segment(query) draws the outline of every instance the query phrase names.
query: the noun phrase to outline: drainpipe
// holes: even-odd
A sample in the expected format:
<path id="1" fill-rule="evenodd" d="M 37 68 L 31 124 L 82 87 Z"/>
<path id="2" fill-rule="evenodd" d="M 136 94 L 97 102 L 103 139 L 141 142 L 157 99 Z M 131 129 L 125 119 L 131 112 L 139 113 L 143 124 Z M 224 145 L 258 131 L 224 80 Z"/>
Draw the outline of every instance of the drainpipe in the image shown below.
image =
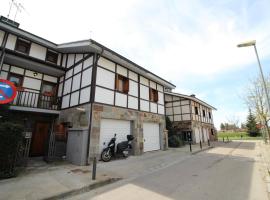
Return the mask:
<path id="1" fill-rule="evenodd" d="M 4 62 L 5 54 L 5 47 L 7 42 L 8 36 L 9 35 L 6 31 L 2 42 L 1 49 L 2 49 L 0 57 L 0 71 L 1 73 L 3 62 Z"/>
<path id="2" fill-rule="evenodd" d="M 102 48 L 100 53 L 99 55 L 95 54 L 94 55 L 94 60 L 92 72 L 91 89 L 90 101 L 91 105 L 89 120 L 89 132 L 88 136 L 87 151 L 87 164 L 90 164 L 90 160 L 89 156 L 90 152 L 90 140 L 92 124 L 92 110 L 94 101 L 95 93 L 96 82 L 97 64 L 99 59 L 103 53 L 104 52 L 104 48 Z"/>

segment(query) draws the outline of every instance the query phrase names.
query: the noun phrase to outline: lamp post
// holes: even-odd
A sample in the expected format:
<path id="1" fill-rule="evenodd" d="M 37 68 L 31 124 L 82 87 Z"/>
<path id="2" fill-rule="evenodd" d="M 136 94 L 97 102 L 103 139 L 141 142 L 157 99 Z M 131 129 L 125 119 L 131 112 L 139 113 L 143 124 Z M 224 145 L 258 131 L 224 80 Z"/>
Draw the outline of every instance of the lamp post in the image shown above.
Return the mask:
<path id="1" fill-rule="evenodd" d="M 251 40 L 253 41 L 250 41 L 238 44 L 237 47 L 246 47 L 253 46 L 254 48 L 257 59 L 260 72 L 261 78 L 263 83 L 264 91 L 265 89 L 266 102 L 267 100 L 268 114 L 270 111 L 270 107 L 269 96 L 265 80 L 262 69 L 258 54 L 256 46 L 256 40 Z"/>

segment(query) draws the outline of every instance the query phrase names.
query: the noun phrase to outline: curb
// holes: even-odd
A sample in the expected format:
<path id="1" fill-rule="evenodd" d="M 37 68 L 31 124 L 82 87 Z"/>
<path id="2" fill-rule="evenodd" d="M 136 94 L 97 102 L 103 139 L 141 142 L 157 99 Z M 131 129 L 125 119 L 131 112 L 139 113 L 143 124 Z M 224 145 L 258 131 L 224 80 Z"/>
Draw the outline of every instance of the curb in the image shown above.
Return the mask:
<path id="1" fill-rule="evenodd" d="M 105 180 L 91 184 L 85 186 L 77 189 L 75 189 L 52 196 L 41 199 L 44 200 L 53 200 L 62 199 L 68 197 L 74 196 L 79 194 L 84 193 L 102 186 L 113 183 L 122 179 L 123 178 L 111 178 L 106 180 Z"/>
<path id="2" fill-rule="evenodd" d="M 191 153 L 191 155 L 194 155 L 204 151 L 208 150 L 212 148 L 214 148 L 214 146 L 210 146 L 204 149 L 198 150 L 194 152 Z"/>

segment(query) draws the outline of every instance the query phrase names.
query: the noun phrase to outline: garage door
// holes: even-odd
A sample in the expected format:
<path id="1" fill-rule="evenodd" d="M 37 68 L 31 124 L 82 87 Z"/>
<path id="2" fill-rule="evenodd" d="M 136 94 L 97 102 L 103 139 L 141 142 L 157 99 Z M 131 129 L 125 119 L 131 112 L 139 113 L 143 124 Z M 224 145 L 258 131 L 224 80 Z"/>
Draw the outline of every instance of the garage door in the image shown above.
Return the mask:
<path id="1" fill-rule="evenodd" d="M 205 128 L 203 128 L 204 140 L 204 142 L 207 142 L 208 138 L 208 130 Z"/>
<path id="2" fill-rule="evenodd" d="M 157 123 L 143 123 L 143 127 L 144 145 L 144 152 L 152 151 L 155 150 L 159 150 L 160 148 L 160 141 L 159 124 Z"/>
<path id="3" fill-rule="evenodd" d="M 131 127 L 130 121 L 120 120 L 103 119 L 101 120 L 100 133 L 100 137 L 99 148 L 100 154 L 103 149 L 103 148 L 107 147 L 108 144 L 112 137 L 114 137 L 114 134 L 118 134 L 116 136 L 116 144 L 120 142 L 128 140 L 127 139 L 126 135 L 131 134 Z"/>
<path id="4" fill-rule="evenodd" d="M 195 133 L 195 143 L 199 143 L 200 141 L 200 133 L 199 128 L 196 128 L 194 129 Z"/>

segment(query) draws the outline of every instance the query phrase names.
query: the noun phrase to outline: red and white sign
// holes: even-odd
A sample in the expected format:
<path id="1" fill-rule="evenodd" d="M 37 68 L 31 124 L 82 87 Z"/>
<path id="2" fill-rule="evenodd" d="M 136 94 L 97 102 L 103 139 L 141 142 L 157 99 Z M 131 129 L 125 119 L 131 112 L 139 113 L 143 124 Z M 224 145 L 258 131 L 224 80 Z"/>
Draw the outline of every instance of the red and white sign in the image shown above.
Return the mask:
<path id="1" fill-rule="evenodd" d="M 14 100 L 16 96 L 17 92 L 16 93 L 16 88 L 13 83 L 7 80 L 1 79 L 0 80 L 0 104 L 6 104 Z"/>

